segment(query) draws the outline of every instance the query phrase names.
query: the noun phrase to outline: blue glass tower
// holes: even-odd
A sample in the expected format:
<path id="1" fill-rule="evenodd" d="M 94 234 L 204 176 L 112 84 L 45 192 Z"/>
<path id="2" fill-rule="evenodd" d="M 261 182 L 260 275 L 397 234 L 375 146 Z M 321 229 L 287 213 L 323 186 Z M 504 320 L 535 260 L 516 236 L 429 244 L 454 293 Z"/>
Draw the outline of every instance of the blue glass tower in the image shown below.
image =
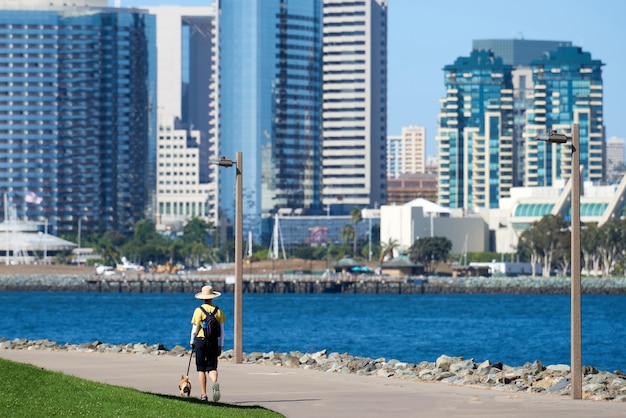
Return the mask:
<path id="1" fill-rule="evenodd" d="M 580 127 L 580 165 L 585 168 L 584 179 L 598 183 L 604 180 L 605 139 L 603 120 L 603 99 L 602 62 L 591 58 L 591 54 L 578 47 L 561 47 L 544 58 L 532 61 L 531 65 L 534 88 L 533 95 L 533 107 L 526 113 L 527 119 L 525 135 L 527 161 L 525 176 L 525 186 L 551 186 L 558 179 L 568 180 L 571 175 L 571 151 L 569 147 L 534 140 L 535 136 L 554 130 L 571 136 L 572 124 L 578 123 Z"/>
<path id="2" fill-rule="evenodd" d="M 524 131 L 526 123 L 526 111 L 532 107 L 532 102 L 530 98 L 532 94 L 532 74 L 529 66 L 533 60 L 540 59 L 547 56 L 551 52 L 556 50 L 561 46 L 572 46 L 571 42 L 567 41 L 535 40 L 521 39 L 484 39 L 472 41 L 472 50 L 487 50 L 493 52 L 495 56 L 502 58 L 504 64 L 509 64 L 513 66 L 514 106 L 514 152 L 515 158 L 513 162 L 514 166 L 514 186 L 518 187 L 523 185 L 525 161 L 525 146 Z"/>
<path id="3" fill-rule="evenodd" d="M 0 10 L 0 164 L 0 189 L 18 209 L 19 216 L 38 221 L 47 221 L 52 233 L 76 235 L 79 219 L 84 231 L 130 230 L 135 222 L 148 214 L 155 187 L 156 153 L 154 125 L 155 117 L 156 51 L 154 17 L 137 10 L 98 8 L 75 8 L 69 11 L 39 10 Z M 38 199 L 25 202 L 25 197 L 35 194 Z"/>
<path id="4" fill-rule="evenodd" d="M 228 0 L 219 2 L 219 104 L 218 143 L 219 155 L 233 160 L 237 151 L 243 151 L 243 194 L 244 232 L 251 231 L 256 240 L 270 233 L 268 221 L 264 229 L 262 220 L 267 219 L 280 208 L 297 208 L 313 212 L 321 210 L 321 164 L 320 160 L 322 91 L 322 0 L 314 0 L 297 2 L 282 0 Z M 220 222 L 234 219 L 235 194 L 235 172 L 224 169 L 219 172 L 219 194 Z"/>
<path id="5" fill-rule="evenodd" d="M 509 196 L 514 179 L 513 164 L 513 103 L 512 66 L 503 64 L 502 59 L 494 56 L 492 52 L 474 50 L 469 57 L 460 57 L 451 65 L 444 66 L 445 82 L 447 94 L 443 101 L 439 119 L 439 126 L 437 138 L 439 151 L 439 203 L 450 208 L 497 208 L 499 200 Z"/>

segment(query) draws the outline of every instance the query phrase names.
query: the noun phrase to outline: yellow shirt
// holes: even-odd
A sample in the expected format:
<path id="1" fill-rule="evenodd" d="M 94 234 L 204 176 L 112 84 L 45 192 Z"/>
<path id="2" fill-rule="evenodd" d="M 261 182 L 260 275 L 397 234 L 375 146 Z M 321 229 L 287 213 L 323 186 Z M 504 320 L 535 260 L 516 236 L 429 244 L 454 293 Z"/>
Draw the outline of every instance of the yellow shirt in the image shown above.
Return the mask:
<path id="1" fill-rule="evenodd" d="M 195 308 L 191 323 L 198 326 L 199 330 L 196 337 L 204 337 L 204 331 L 202 328 L 202 321 L 207 317 L 204 313 L 200 308 Z M 226 322 L 226 318 L 224 314 L 222 309 L 219 310 L 215 316 L 219 323 L 222 324 Z M 217 308 L 216 306 L 207 304 L 206 303 L 201 306 L 209 313 L 214 313 Z"/>

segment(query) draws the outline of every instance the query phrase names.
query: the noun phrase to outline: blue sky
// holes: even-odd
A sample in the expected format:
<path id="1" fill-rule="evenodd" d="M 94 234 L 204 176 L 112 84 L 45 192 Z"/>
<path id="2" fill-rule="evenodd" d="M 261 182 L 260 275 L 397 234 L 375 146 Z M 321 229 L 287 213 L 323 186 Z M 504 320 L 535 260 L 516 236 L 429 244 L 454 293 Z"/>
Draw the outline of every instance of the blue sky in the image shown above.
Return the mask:
<path id="1" fill-rule="evenodd" d="M 399 135 L 403 126 L 414 125 L 426 126 L 427 132 L 427 155 L 437 155 L 435 139 L 440 98 L 445 96 L 442 68 L 460 56 L 469 56 L 473 39 L 501 39 L 554 40 L 570 41 L 603 62 L 604 100 L 604 121 L 607 139 L 612 136 L 626 138 L 626 23 L 626 0 L 527 0 L 519 2 L 496 0 L 450 0 L 443 2 L 432 0 L 389 0 L 388 18 L 388 135 Z M 212 4 L 213 0 L 120 0 L 123 7 L 164 5 L 203 6 Z M 113 6 L 114 0 L 108 0 Z"/>

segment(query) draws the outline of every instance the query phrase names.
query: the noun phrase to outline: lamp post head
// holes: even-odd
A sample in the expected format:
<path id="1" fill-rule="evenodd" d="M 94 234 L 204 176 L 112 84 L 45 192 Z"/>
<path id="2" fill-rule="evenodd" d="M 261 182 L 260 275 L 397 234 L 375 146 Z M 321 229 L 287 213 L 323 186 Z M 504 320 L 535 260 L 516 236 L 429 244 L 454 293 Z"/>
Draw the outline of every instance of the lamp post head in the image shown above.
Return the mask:
<path id="1" fill-rule="evenodd" d="M 538 135 L 534 138 L 537 140 L 543 141 L 551 143 L 555 143 L 562 144 L 566 143 L 568 139 L 570 139 L 571 138 L 564 134 L 559 134 L 556 130 L 552 130 L 546 135 Z"/>
<path id="2" fill-rule="evenodd" d="M 222 167 L 230 167 L 234 165 L 235 165 L 235 161 L 227 159 L 225 158 L 227 157 L 223 156 L 217 161 L 211 161 L 211 163 Z"/>

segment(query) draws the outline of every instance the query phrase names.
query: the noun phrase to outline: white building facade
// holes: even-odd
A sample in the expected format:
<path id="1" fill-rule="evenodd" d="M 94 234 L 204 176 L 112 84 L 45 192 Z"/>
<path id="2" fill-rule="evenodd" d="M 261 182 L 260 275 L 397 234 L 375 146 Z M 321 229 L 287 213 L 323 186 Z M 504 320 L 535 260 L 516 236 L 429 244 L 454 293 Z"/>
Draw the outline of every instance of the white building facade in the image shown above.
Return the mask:
<path id="1" fill-rule="evenodd" d="M 157 29 L 157 112 L 158 116 L 157 135 L 157 185 L 155 219 L 158 229 L 180 229 L 192 217 L 200 217 L 210 223 L 217 224 L 217 188 L 219 171 L 209 161 L 216 160 L 217 76 L 217 24 L 215 7 L 176 7 L 164 6 L 149 8 L 150 13 L 156 15 Z"/>
<path id="2" fill-rule="evenodd" d="M 322 202 L 324 206 L 332 205 L 332 211 L 347 213 L 354 207 L 376 207 L 386 202 L 386 177 L 387 63 L 387 0 L 369 0 L 348 3 L 341 0 L 324 0 L 323 73 L 323 134 L 322 169 L 323 181 Z"/>
<path id="3" fill-rule="evenodd" d="M 391 136 L 387 137 L 387 178 L 397 178 L 404 174 L 422 174 L 426 172 L 426 131 L 425 127 L 419 126 L 408 126 L 402 128 L 402 132 L 400 136 Z"/>
<path id="4" fill-rule="evenodd" d="M 181 230 L 186 222 L 196 216 L 212 222 L 211 211 L 212 207 L 209 197 L 213 195 L 215 184 L 200 182 L 200 164 L 207 164 L 200 159 L 200 133 L 196 130 L 177 129 L 174 119 L 168 116 L 160 118 L 158 126 L 157 149 L 157 207 L 156 224 L 159 229 Z"/>
<path id="5" fill-rule="evenodd" d="M 380 231 L 381 243 L 385 244 L 394 241 L 398 243 L 400 252 L 408 254 L 412 245 L 420 238 L 433 237 L 445 237 L 452 242 L 451 254 L 461 254 L 469 252 L 483 252 L 489 250 L 489 231 L 488 224 L 480 215 L 464 216 L 462 211 L 445 208 L 423 199 L 418 198 L 403 205 L 383 205 L 380 210 Z"/>

